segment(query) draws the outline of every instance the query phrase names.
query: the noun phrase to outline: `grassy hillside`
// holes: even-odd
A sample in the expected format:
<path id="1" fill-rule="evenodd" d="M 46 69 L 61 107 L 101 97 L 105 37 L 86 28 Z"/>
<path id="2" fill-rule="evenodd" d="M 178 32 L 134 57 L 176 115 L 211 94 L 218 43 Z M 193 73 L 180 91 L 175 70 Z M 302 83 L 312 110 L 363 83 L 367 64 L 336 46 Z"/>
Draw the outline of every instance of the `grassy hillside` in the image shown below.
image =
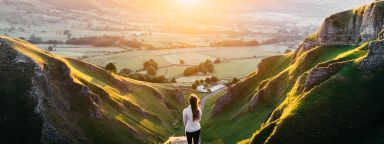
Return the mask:
<path id="1" fill-rule="evenodd" d="M 260 82 L 271 77 L 276 74 L 282 69 L 288 66 L 291 55 L 289 54 L 269 58 L 262 61 L 262 64 L 259 65 L 259 72 L 255 72 L 251 74 L 245 79 L 240 82 L 236 88 L 236 92 L 238 92 L 238 98 L 225 108 L 225 110 L 216 116 L 212 116 L 212 111 L 218 98 L 226 94 L 224 93 L 220 93 L 212 97 L 207 101 L 205 106 L 202 125 L 204 130 L 202 132 L 202 136 L 204 141 L 208 142 L 221 143 L 234 143 L 240 140 L 245 138 L 261 125 L 261 122 L 272 112 L 272 108 L 266 107 L 260 110 L 256 113 L 249 113 L 246 106 L 249 101 L 250 97 L 253 92 L 252 88 L 256 89 Z M 259 122 L 258 124 L 252 123 L 244 123 L 244 121 L 252 121 Z M 263 66 L 268 66 L 268 68 L 272 68 L 272 71 L 265 71 L 266 68 Z"/>
<path id="2" fill-rule="evenodd" d="M 14 66 L 10 71 L 1 71 L 1 79 L 6 79 L 9 87 L 13 86 L 17 83 L 26 83 L 22 85 L 17 84 L 14 90 L 2 85 L 0 90 L 6 94 L 2 96 L 2 103 L 10 103 L 12 100 L 15 105 L 9 104 L 5 105 L 6 109 L 12 109 L 16 106 L 24 105 L 29 89 L 39 89 L 41 93 L 39 100 L 34 99 L 31 101 L 37 101 L 44 110 L 40 112 L 32 112 L 33 108 L 37 103 L 31 103 L 28 108 L 22 109 L 18 109 L 21 115 L 14 115 L 15 119 L 25 115 L 29 119 L 28 115 L 21 114 L 26 113 L 35 115 L 40 123 L 49 124 L 61 135 L 67 140 L 70 138 L 70 143 L 82 143 L 86 142 L 97 143 L 140 143 L 159 142 L 163 141 L 182 127 L 180 117 L 182 109 L 185 105 L 183 93 L 171 87 L 155 85 L 121 77 L 110 73 L 96 66 L 73 59 L 69 59 L 48 53 L 24 41 L 4 36 L 0 38 L 3 42 L 1 56 L 11 55 L 10 59 L 17 59 L 23 57 L 22 61 L 17 60 L 14 64 L 21 65 L 20 68 Z M 34 125 L 40 127 L 36 132 L 36 138 L 39 133 L 44 133 L 45 127 L 38 124 Z M 5 69 L 15 61 L 10 61 L 10 63 L 2 63 L 1 69 Z M 17 96 L 21 99 L 15 99 L 11 96 L 18 91 L 25 92 Z M 8 74 L 12 74 L 13 79 L 6 78 Z M 27 127 L 33 124 L 25 123 Z M 37 71 L 42 73 L 37 75 Z"/>
<path id="3" fill-rule="evenodd" d="M 383 132 L 379 129 L 383 127 L 379 122 L 383 120 L 382 113 L 384 109 L 378 107 L 383 103 L 381 96 L 383 92 L 379 83 L 382 79 L 382 55 L 382 41 L 376 39 L 376 34 L 380 29 L 382 14 L 382 2 L 375 2 L 369 5 L 353 10 L 340 13 L 328 17 L 319 31 L 309 36 L 295 53 L 284 56 L 277 56 L 263 60 L 258 68 L 258 72 L 250 76 L 231 87 L 224 93 L 211 98 L 208 102 L 209 108 L 205 109 L 205 117 L 204 122 L 206 126 L 203 136 L 208 142 L 221 143 L 260 143 L 351 143 L 358 142 L 381 143 Z M 356 30 L 361 25 L 374 27 L 375 30 L 369 32 Z M 361 64 L 374 66 L 369 69 L 361 68 Z M 365 23 L 360 19 L 371 19 L 372 23 Z M 255 132 L 252 137 L 245 135 L 250 135 Z M 333 33 L 334 29 L 338 32 Z"/>
<path id="4" fill-rule="evenodd" d="M 379 122 L 383 120 L 382 114 L 384 110 L 381 105 L 384 102 L 382 97 L 383 89 L 380 83 L 384 80 L 382 75 L 383 69 L 381 68 L 368 73 L 357 68 L 357 62 L 366 56 L 368 43 L 359 47 L 341 54 L 328 64 L 336 62 L 340 63 L 344 63 L 342 68 L 338 72 L 328 79 L 322 82 L 309 91 L 304 91 L 299 87 L 303 87 L 303 83 L 297 82 L 286 98 L 274 112 L 271 117 L 278 117 L 265 123 L 261 129 L 256 132 L 253 138 L 248 141 L 254 143 L 304 143 L 308 142 L 313 143 L 379 143 L 383 142 L 383 132 L 378 130 L 384 126 Z"/>
<path id="5" fill-rule="evenodd" d="M 295 80 L 299 78 L 301 74 L 307 72 L 318 64 L 335 58 L 339 55 L 355 48 L 354 46 L 342 45 L 337 46 L 322 46 L 307 52 L 299 57 L 296 61 L 291 62 L 292 57 L 292 53 L 285 55 L 277 56 L 266 59 L 259 65 L 259 70 L 236 85 L 234 91 L 236 91 L 236 99 L 232 101 L 230 105 L 226 106 L 225 110 L 214 117 L 211 113 L 216 102 L 216 100 L 225 94 L 218 95 L 212 98 L 207 102 L 203 124 L 204 128 L 203 135 L 206 141 L 209 141 L 221 143 L 234 143 L 248 137 L 263 124 L 286 97 L 290 89 L 294 88 Z M 260 90 L 263 90 L 263 100 L 258 104 L 252 104 L 252 98 L 257 96 Z M 228 129 L 232 129 L 229 132 Z"/>

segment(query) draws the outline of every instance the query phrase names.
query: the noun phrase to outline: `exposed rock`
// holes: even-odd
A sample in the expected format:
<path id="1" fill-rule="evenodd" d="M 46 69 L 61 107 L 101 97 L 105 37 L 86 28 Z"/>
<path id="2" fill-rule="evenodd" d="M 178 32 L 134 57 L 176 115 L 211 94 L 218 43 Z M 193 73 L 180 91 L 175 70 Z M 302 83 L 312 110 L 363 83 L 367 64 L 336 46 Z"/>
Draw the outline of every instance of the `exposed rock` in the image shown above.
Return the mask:
<path id="1" fill-rule="evenodd" d="M 368 47 L 368 54 L 359 64 L 359 68 L 363 70 L 369 70 L 367 71 L 373 70 L 379 67 L 384 65 L 384 40 L 380 40 L 380 41 L 370 43 Z"/>
<path id="2" fill-rule="evenodd" d="M 15 51 L 7 41 L 0 39 L 0 110 L 0 128 L 1 126 L 0 137 L 2 143 L 40 143 L 41 132 L 43 120 L 42 116 L 36 112 L 36 106 L 39 101 L 30 95 L 31 92 L 32 82 L 30 78 L 35 74 L 33 72 L 35 63 L 29 59 L 24 57 L 17 53 Z M 25 104 L 19 107 L 18 103 Z"/>
<path id="3" fill-rule="evenodd" d="M 360 8 L 339 13 L 326 18 L 319 32 L 318 37 L 318 41 L 323 42 L 334 42 L 357 43 L 369 41 L 377 38 L 378 34 L 379 34 L 383 27 L 382 26 L 384 22 L 384 7 L 382 7 L 383 2 L 377 2 L 369 5 L 364 6 Z"/>
<path id="4" fill-rule="evenodd" d="M 287 79 L 288 73 L 283 73 L 270 80 L 267 80 L 261 83 L 261 84 L 258 88 L 256 93 L 252 96 L 248 109 L 251 111 L 253 111 L 257 109 L 260 105 L 265 104 L 269 104 L 273 101 L 280 98 L 280 94 L 275 92 L 279 91 L 277 90 L 283 88 L 284 88 L 285 82 L 286 77 Z"/>
<path id="5" fill-rule="evenodd" d="M 384 1 L 379 1 L 373 3 L 369 5 L 364 6 L 357 9 L 346 11 L 336 14 L 326 18 L 318 32 L 314 34 L 315 36 L 314 38 L 310 39 L 307 38 L 298 48 L 295 53 L 294 58 L 302 52 L 306 51 L 315 47 L 319 45 L 346 45 L 361 44 L 361 43 L 376 39 L 379 35 L 379 33 L 383 30 L 384 18 Z"/>
<path id="6" fill-rule="evenodd" d="M 66 144 L 75 143 L 79 143 L 75 141 L 68 141 L 71 140 L 67 138 L 61 133 L 53 126 L 48 123 L 46 119 L 43 124 L 42 131 L 41 142 L 44 143 L 59 143 Z"/>
<path id="7" fill-rule="evenodd" d="M 226 107 L 232 103 L 235 98 L 235 96 L 236 96 L 234 92 L 235 90 L 236 85 L 232 85 L 230 86 L 229 86 L 226 92 L 223 96 L 219 97 L 216 102 L 214 108 L 212 112 L 212 115 L 213 117 L 217 115 L 225 109 L 225 107 Z"/>
<path id="8" fill-rule="evenodd" d="M 265 93 L 264 89 L 259 89 L 261 90 L 258 90 L 256 94 L 252 97 L 249 107 L 249 109 L 254 109 L 265 101 L 266 94 Z"/>
<path id="9" fill-rule="evenodd" d="M 173 95 L 177 101 L 178 103 L 183 104 L 186 102 L 184 95 L 181 89 L 182 88 L 178 88 L 180 89 L 174 90 L 173 94 L 174 93 Z"/>
<path id="10" fill-rule="evenodd" d="M 327 65 L 329 66 L 323 67 L 317 67 L 311 70 L 308 75 L 307 79 L 304 86 L 304 91 L 307 91 L 311 89 L 315 86 L 327 79 L 339 71 L 344 65 L 344 63 L 336 63 L 338 62 Z"/>
<path id="11" fill-rule="evenodd" d="M 182 136 L 178 137 L 171 137 L 163 144 L 187 144 L 187 138 L 185 136 Z"/>
<path id="12" fill-rule="evenodd" d="M 87 140 L 83 139 L 84 135 L 74 123 L 77 120 L 72 117 L 68 116 L 77 113 L 72 110 L 72 106 L 79 102 L 83 104 L 84 112 L 96 118 L 101 119 L 102 117 L 97 105 L 97 101 L 88 88 L 88 87 L 75 83 L 70 74 L 69 68 L 62 62 L 58 60 L 52 59 L 51 63 L 42 65 L 23 54 L 15 50 L 12 45 L 7 40 L 1 39 L 0 54 L 0 68 L 1 70 L 0 79 L 7 77 L 11 79 L 8 83 L 10 85 L 20 77 L 26 82 L 31 84 L 21 86 L 21 83 L 14 91 L 22 91 L 22 89 L 29 89 L 23 96 L 19 96 L 19 101 L 25 100 L 30 102 L 29 104 L 24 106 L 21 105 L 17 107 L 25 107 L 25 111 L 32 110 L 34 117 L 35 121 L 32 121 L 32 116 L 26 118 L 35 123 L 27 126 L 30 127 L 37 127 L 33 130 L 41 132 L 33 132 L 34 138 L 38 138 L 40 143 L 87 143 Z M 0 88 L 0 91 L 8 91 L 11 89 L 6 87 L 5 89 Z M 0 97 L 6 98 L 12 95 L 5 94 Z M 32 132 L 33 129 L 25 129 Z M 21 129 L 17 128 L 13 128 L 20 131 Z"/>
<path id="13" fill-rule="evenodd" d="M 31 45 L 27 42 L 5 36 L 0 36 L 0 89 L 0 130 L 0 139 L 4 143 L 69 143 L 73 144 L 80 143 L 98 143 L 99 137 L 89 133 L 90 130 L 94 131 L 101 130 L 110 131 L 114 133 L 124 133 L 124 137 L 111 143 L 132 143 L 136 142 L 145 143 L 162 140 L 162 138 L 167 137 L 170 131 L 163 131 L 160 135 L 157 131 L 151 131 L 148 125 L 142 123 L 148 121 L 156 124 L 165 129 L 171 129 L 170 123 L 153 110 L 151 106 L 144 105 L 140 102 L 135 102 L 137 96 L 147 96 L 157 102 L 163 103 L 167 106 L 160 109 L 179 111 L 181 105 L 185 104 L 183 93 L 179 90 L 163 88 L 156 85 L 124 78 L 110 73 L 96 66 L 78 60 L 60 57 L 41 50 Z M 143 90 L 146 94 L 140 94 Z"/>

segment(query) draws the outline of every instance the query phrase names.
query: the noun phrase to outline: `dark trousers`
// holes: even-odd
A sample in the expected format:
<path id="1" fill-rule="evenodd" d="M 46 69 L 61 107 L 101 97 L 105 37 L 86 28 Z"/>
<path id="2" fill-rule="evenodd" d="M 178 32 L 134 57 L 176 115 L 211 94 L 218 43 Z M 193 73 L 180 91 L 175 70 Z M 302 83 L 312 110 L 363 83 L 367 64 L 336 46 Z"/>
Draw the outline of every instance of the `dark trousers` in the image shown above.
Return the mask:
<path id="1" fill-rule="evenodd" d="M 192 138 L 193 140 L 193 144 L 198 144 L 199 142 L 200 130 L 193 132 L 186 132 L 187 140 L 188 144 L 192 144 Z"/>

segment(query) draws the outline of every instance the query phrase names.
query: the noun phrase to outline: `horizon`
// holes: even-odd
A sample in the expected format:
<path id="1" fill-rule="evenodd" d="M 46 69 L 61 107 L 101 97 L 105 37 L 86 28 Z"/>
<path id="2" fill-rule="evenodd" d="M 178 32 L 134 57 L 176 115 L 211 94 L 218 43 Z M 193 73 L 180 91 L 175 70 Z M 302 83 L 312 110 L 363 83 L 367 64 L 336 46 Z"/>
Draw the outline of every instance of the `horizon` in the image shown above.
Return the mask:
<path id="1" fill-rule="evenodd" d="M 350 143 L 380 143 L 384 141 L 383 121 L 384 109 L 383 85 L 384 77 L 384 1 L 359 0 L 152 0 L 0 0 L 0 130 L 0 143 L 30 143 L 34 144 L 67 143 L 103 143 L 113 144 L 138 143 L 190 144 L 194 142 L 222 144 L 267 144 Z"/>

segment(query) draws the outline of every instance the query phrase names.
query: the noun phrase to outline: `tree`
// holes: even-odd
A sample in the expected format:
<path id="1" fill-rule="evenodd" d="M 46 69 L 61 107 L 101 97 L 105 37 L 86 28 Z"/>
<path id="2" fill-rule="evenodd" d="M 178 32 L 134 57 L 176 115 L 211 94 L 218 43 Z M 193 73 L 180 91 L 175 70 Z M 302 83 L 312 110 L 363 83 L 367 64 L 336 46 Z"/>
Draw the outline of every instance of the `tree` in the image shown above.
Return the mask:
<path id="1" fill-rule="evenodd" d="M 34 34 L 32 34 L 29 39 L 28 41 L 33 44 L 41 44 L 42 42 L 42 38 L 37 36 Z"/>
<path id="2" fill-rule="evenodd" d="M 153 76 L 157 75 L 155 74 L 157 73 L 155 68 L 151 66 L 147 67 L 146 71 L 147 69 L 147 74 Z"/>
<path id="3" fill-rule="evenodd" d="M 207 71 L 211 73 L 214 71 L 214 66 L 212 61 L 211 60 L 207 60 L 202 64 L 204 64 Z"/>
<path id="4" fill-rule="evenodd" d="M 149 61 L 145 61 L 143 64 L 144 69 L 145 69 L 151 65 Z"/>
<path id="5" fill-rule="evenodd" d="M 71 30 L 64 30 L 63 33 L 63 35 L 66 35 L 68 40 L 72 39 L 71 38 L 71 34 L 72 35 L 70 31 Z"/>
<path id="6" fill-rule="evenodd" d="M 170 82 L 172 83 L 176 83 L 177 82 L 175 78 L 172 78 Z"/>
<path id="7" fill-rule="evenodd" d="M 144 69 L 146 69 L 151 66 L 152 67 L 156 70 L 158 70 L 158 66 L 157 62 L 152 59 L 148 60 L 150 61 L 145 61 L 143 64 Z"/>
<path id="8" fill-rule="evenodd" d="M 218 78 L 214 76 L 215 77 L 211 77 L 211 81 L 214 82 L 218 82 Z"/>
<path id="9" fill-rule="evenodd" d="M 189 67 L 185 69 L 183 74 L 185 75 L 183 76 L 189 76 L 194 74 L 197 73 L 197 69 L 194 67 Z"/>
<path id="10" fill-rule="evenodd" d="M 202 64 L 199 64 L 199 68 L 200 72 L 204 73 L 205 75 L 208 71 L 208 69 L 207 69 L 205 64 L 204 63 L 200 63 Z"/>
<path id="11" fill-rule="evenodd" d="M 221 61 L 218 57 L 214 62 L 216 64 L 222 63 L 221 62 Z"/>
<path id="12" fill-rule="evenodd" d="M 158 70 L 158 63 L 157 62 L 153 62 L 152 65 L 155 69 L 156 70 Z"/>
<path id="13" fill-rule="evenodd" d="M 49 46 L 48 49 L 48 51 L 53 51 L 53 46 Z"/>
<path id="14" fill-rule="evenodd" d="M 105 66 L 105 70 L 109 71 L 113 73 L 116 73 L 117 72 L 117 68 L 116 68 L 115 64 L 111 63 L 109 63 Z"/>
<path id="15" fill-rule="evenodd" d="M 120 74 L 127 74 L 127 75 L 133 72 L 132 71 L 132 70 L 128 68 L 124 68 L 120 70 Z"/>
<path id="16" fill-rule="evenodd" d="M 194 84 L 192 84 L 192 88 L 195 89 L 197 88 L 197 86 L 194 82 Z"/>
<path id="17" fill-rule="evenodd" d="M 168 78 L 167 80 L 164 76 L 160 76 L 158 77 L 154 77 L 154 80 L 153 78 L 152 82 L 159 83 L 163 83 L 168 82 Z"/>
<path id="18" fill-rule="evenodd" d="M 292 50 L 288 49 L 286 49 L 285 52 L 285 54 L 292 52 Z"/>
<path id="19" fill-rule="evenodd" d="M 214 69 L 214 64 L 213 66 L 212 62 L 208 63 L 206 63 L 206 68 L 208 72 L 213 73 Z"/>
<path id="20" fill-rule="evenodd" d="M 206 78 L 205 81 L 206 84 L 210 84 L 212 82 L 210 78 Z"/>
<path id="21" fill-rule="evenodd" d="M 240 80 L 237 78 L 233 78 L 232 82 L 235 83 L 239 82 Z"/>

